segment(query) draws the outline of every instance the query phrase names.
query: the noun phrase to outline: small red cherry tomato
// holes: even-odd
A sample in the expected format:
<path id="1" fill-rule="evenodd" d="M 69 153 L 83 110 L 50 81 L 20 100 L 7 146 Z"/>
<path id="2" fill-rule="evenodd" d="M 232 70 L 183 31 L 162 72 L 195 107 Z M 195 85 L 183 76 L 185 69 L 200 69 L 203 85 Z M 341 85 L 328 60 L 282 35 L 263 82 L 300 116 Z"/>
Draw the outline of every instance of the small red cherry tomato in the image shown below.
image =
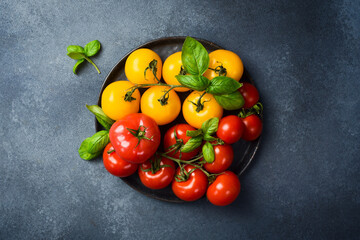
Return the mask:
<path id="1" fill-rule="evenodd" d="M 160 189 L 164 188 L 169 185 L 172 181 L 175 174 L 175 165 L 173 161 L 164 157 L 157 160 L 156 157 L 153 157 L 145 162 L 139 165 L 138 171 L 139 177 L 142 183 L 147 187 L 151 189 Z M 159 162 L 153 162 L 157 161 Z"/>
<path id="2" fill-rule="evenodd" d="M 115 176 L 120 177 L 126 177 L 131 175 L 137 171 L 138 165 L 126 161 L 120 158 L 116 153 L 111 143 L 109 143 L 105 148 L 103 154 L 103 163 L 108 172 Z"/>
<path id="3" fill-rule="evenodd" d="M 200 199 L 206 192 L 208 185 L 208 179 L 204 172 L 203 172 L 199 169 L 197 169 L 190 173 L 189 178 L 185 181 L 179 182 L 174 179 L 172 183 L 172 189 L 175 195 L 179 198 L 185 201 L 194 201 Z M 195 168 L 196 167 L 189 165 L 187 165 L 183 168 L 187 171 L 185 172 L 190 172 L 191 170 Z M 180 174 L 180 168 L 178 168 L 176 172 L 176 176 Z M 177 176 L 174 177 L 177 178 Z"/>
<path id="4" fill-rule="evenodd" d="M 160 139 L 161 137 L 159 128 L 155 121 L 150 117 L 144 114 L 140 113 L 132 113 L 118 120 L 114 123 L 110 129 L 109 134 L 110 141 L 114 147 L 117 154 L 123 159 L 129 162 L 136 163 L 142 163 L 149 159 L 150 157 L 154 155 L 157 150 L 160 143 Z"/>
<path id="5" fill-rule="evenodd" d="M 247 141 L 252 141 L 256 139 L 260 136 L 263 127 L 261 119 L 256 115 L 252 114 L 252 115 L 246 117 L 242 119 L 242 120 L 244 124 L 244 131 L 242 136 L 242 140 L 243 139 Z"/>
<path id="6" fill-rule="evenodd" d="M 225 145 L 216 145 L 214 146 L 215 158 L 214 162 L 210 163 L 205 163 L 204 166 L 205 170 L 206 170 L 211 173 L 216 173 L 214 174 L 220 173 L 228 169 L 229 168 L 233 161 L 234 156 L 233 149 L 231 145 L 223 144 Z"/>
<path id="7" fill-rule="evenodd" d="M 169 153 L 167 155 L 175 158 L 180 159 L 180 153 L 181 155 L 181 160 L 188 160 L 194 157 L 198 154 L 201 149 L 201 147 L 199 147 L 192 151 L 187 153 L 184 153 L 180 152 L 180 148 L 185 144 L 186 144 L 191 137 L 186 136 L 187 129 L 191 131 L 195 130 L 197 130 L 188 124 L 177 124 L 169 129 L 166 133 L 164 137 L 164 151 Z M 173 149 L 170 153 L 169 151 L 172 149 Z"/>
<path id="8" fill-rule="evenodd" d="M 243 106 L 243 108 L 250 108 L 256 104 L 259 100 L 259 94 L 257 89 L 252 84 L 248 83 L 243 83 L 243 86 L 240 88 L 239 89 L 240 92 L 244 98 L 245 102 Z"/>
<path id="9" fill-rule="evenodd" d="M 240 192 L 241 187 L 240 182 L 238 178 L 234 173 L 230 171 L 227 171 L 222 174 L 216 177 L 215 181 L 211 184 L 210 185 L 207 191 L 207 197 L 210 202 L 215 205 L 219 206 L 223 206 L 231 204 L 236 199 Z"/>
<path id="10" fill-rule="evenodd" d="M 217 136 L 224 141 L 224 142 L 228 144 L 232 144 L 238 141 L 241 137 L 243 133 L 244 129 L 244 125 L 242 121 L 242 119 L 235 115 L 230 115 L 221 119 L 218 126 Z"/>

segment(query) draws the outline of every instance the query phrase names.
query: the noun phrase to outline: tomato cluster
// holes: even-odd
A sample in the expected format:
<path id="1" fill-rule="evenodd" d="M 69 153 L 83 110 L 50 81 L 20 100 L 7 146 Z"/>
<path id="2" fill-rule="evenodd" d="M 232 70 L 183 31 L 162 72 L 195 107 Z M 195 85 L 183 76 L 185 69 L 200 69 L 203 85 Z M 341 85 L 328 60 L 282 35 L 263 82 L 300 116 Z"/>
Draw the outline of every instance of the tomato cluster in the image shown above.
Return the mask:
<path id="1" fill-rule="evenodd" d="M 209 201 L 215 205 L 222 206 L 232 203 L 237 197 L 240 192 L 240 182 L 237 175 L 228 170 L 234 160 L 234 154 L 232 144 L 240 140 L 253 141 L 260 136 L 262 129 L 262 122 L 258 115 L 262 109 L 259 99 L 259 93 L 253 85 L 244 82 L 237 91 L 241 93 L 243 106 L 238 115 L 228 115 L 223 117 L 224 109 L 214 95 L 205 90 L 199 91 L 193 88 L 181 84 L 176 76 L 189 74 L 184 68 L 182 62 L 182 52 L 177 52 L 167 57 L 163 65 L 160 56 L 150 49 L 138 49 L 130 54 L 126 61 L 125 68 L 125 74 L 128 80 L 113 82 L 106 87 L 101 96 L 101 107 L 106 116 L 115 121 L 111 126 L 109 133 L 110 142 L 103 151 L 103 160 L 105 168 L 112 174 L 119 177 L 127 177 L 137 172 L 142 183 L 147 187 L 154 190 L 164 188 L 170 185 L 174 194 L 179 198 L 185 201 L 194 201 L 206 195 Z M 238 55 L 228 50 L 217 50 L 209 54 L 209 67 L 202 75 L 211 81 L 219 76 L 226 76 L 239 82 L 245 69 Z M 182 103 L 177 92 L 186 92 L 192 90 Z M 181 111 L 186 123 L 173 123 Z M 159 125 L 169 126 L 163 136 L 162 145 Z M 139 88 L 145 88 L 144 92 L 140 94 Z M 160 144 L 163 148 L 159 149 Z"/>

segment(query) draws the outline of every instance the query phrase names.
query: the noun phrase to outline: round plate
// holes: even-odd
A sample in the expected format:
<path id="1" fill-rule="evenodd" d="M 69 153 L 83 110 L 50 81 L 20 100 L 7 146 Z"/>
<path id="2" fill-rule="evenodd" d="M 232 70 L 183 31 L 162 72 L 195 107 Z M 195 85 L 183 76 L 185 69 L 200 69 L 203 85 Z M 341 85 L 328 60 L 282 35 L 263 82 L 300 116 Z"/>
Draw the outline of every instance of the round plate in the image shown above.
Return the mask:
<path id="1" fill-rule="evenodd" d="M 168 37 L 151 41 L 140 46 L 125 55 L 114 67 L 105 79 L 98 98 L 98 105 L 101 106 L 101 95 L 105 88 L 111 83 L 115 81 L 127 79 L 124 72 L 125 62 L 130 53 L 140 48 L 149 48 L 156 52 L 164 62 L 166 58 L 172 54 L 181 50 L 186 37 Z M 234 155 L 234 161 L 230 168 L 230 170 L 234 172 L 239 176 L 241 175 L 251 162 L 258 148 L 260 142 L 260 138 L 251 142 L 241 140 L 234 144 L 233 143 Z M 158 190 L 153 190 L 146 187 L 142 184 L 136 172 L 131 176 L 121 179 L 131 187 L 136 190 L 147 196 L 157 199 L 170 202 L 178 202 L 176 203 L 184 202 L 176 197 L 173 193 L 170 186 L 164 189 Z M 222 48 L 214 43 L 201 39 L 197 39 L 207 50 L 209 52 Z M 176 123 L 186 122 L 185 121 L 181 113 L 180 113 L 178 118 L 172 123 L 168 125 L 160 126 L 160 129 L 163 136 L 168 128 Z M 254 82 L 251 78 L 246 70 L 245 70 L 240 82 L 249 82 L 254 84 Z M 183 103 L 183 101 L 190 92 L 181 93 L 177 92 Z M 100 125 L 95 118 L 95 126 L 97 132 L 103 129 L 101 125 Z M 236 114 L 240 111 L 224 111 L 224 115 Z M 163 149 L 161 145 L 159 149 Z"/>

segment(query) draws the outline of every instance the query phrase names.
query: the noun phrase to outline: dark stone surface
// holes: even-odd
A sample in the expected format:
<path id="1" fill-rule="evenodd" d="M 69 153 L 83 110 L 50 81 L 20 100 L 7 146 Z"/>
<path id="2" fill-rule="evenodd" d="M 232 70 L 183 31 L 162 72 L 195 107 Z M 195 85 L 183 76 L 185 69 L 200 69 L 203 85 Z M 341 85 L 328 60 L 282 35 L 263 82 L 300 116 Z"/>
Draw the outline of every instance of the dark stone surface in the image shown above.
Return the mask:
<path id="1" fill-rule="evenodd" d="M 360 89 L 360 5 L 359 1 L 214 1 L 152 1 L 20 1 L 2 0 L 0 4 L 0 102 L 1 165 L 0 170 L 0 239 L 88 239 L 92 238 L 141 239 L 194 239 L 198 238 L 251 239 L 356 239 L 359 235 L 360 209 L 359 164 L 360 123 L 359 97 Z M 241 178 L 243 192 L 232 205 L 222 208 L 213 206 L 204 199 L 189 204 L 171 204 L 148 198 L 134 191 L 120 180 L 107 173 L 100 159 L 88 163 L 78 158 L 77 149 L 82 140 L 95 132 L 93 119 L 84 104 L 95 104 L 105 76 L 122 56 L 138 45 L 155 38 L 180 35 L 189 35 L 212 41 L 239 54 L 258 87 L 265 107 L 265 125 L 262 144 L 253 164 Z M 66 56 L 66 47 L 70 44 L 83 45 L 93 39 L 100 39 L 103 49 L 94 59 L 103 73 L 99 76 L 93 67 L 87 64 L 81 68 L 77 77 L 71 71 L 75 62 Z"/>

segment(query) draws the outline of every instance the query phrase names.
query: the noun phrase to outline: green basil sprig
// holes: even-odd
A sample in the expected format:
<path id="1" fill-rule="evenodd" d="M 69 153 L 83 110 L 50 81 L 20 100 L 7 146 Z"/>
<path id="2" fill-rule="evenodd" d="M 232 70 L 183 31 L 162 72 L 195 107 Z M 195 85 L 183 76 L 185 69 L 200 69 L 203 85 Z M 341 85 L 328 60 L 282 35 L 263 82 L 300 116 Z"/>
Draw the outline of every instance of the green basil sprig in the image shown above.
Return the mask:
<path id="1" fill-rule="evenodd" d="M 103 130 L 96 133 L 91 137 L 87 138 L 82 142 L 78 151 L 81 158 L 85 160 L 90 160 L 100 155 L 105 147 L 110 142 L 109 137 L 109 131 L 114 121 L 107 116 L 105 114 L 101 108 L 99 106 L 95 105 L 86 105 L 89 111 L 93 113 L 98 121 L 106 130 Z"/>
<path id="2" fill-rule="evenodd" d="M 209 163 L 213 162 L 215 158 L 213 146 L 210 142 L 211 141 L 217 141 L 217 144 L 223 144 L 223 141 L 219 139 L 212 136 L 210 136 L 214 134 L 218 131 L 219 118 L 215 117 L 209 119 L 203 123 L 201 128 L 197 130 L 187 131 L 186 135 L 191 137 L 187 143 L 181 148 L 181 152 L 190 152 L 194 150 L 202 144 L 203 140 L 205 140 L 206 141 L 202 148 L 202 151 L 205 161 Z"/>
<path id="3" fill-rule="evenodd" d="M 74 74 L 76 74 L 76 71 L 80 64 L 84 62 L 85 60 L 92 64 L 100 75 L 100 71 L 96 65 L 89 57 L 93 56 L 98 53 L 99 49 L 100 51 L 101 45 L 100 43 L 97 39 L 86 44 L 84 48 L 80 46 L 76 45 L 69 45 L 67 48 L 68 53 L 66 54 L 71 58 L 77 60 L 76 64 L 74 65 L 73 70 Z"/>
<path id="4" fill-rule="evenodd" d="M 218 103 L 225 109 L 228 110 L 240 109 L 244 105 L 244 100 L 242 96 L 238 91 L 242 84 L 229 77 L 223 76 L 219 76 L 212 79 L 211 81 L 202 75 L 208 70 L 209 64 L 209 55 L 201 43 L 191 37 L 187 37 L 182 47 L 182 64 L 188 75 L 177 75 L 176 77 L 179 83 L 193 90 L 200 91 L 205 91 L 213 95 Z"/>

